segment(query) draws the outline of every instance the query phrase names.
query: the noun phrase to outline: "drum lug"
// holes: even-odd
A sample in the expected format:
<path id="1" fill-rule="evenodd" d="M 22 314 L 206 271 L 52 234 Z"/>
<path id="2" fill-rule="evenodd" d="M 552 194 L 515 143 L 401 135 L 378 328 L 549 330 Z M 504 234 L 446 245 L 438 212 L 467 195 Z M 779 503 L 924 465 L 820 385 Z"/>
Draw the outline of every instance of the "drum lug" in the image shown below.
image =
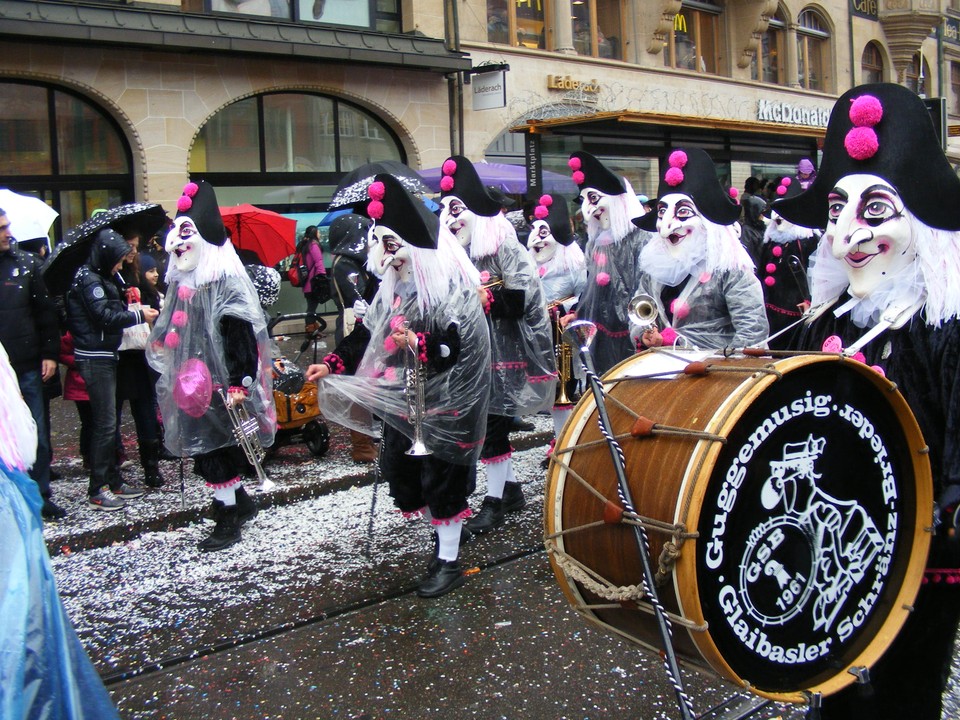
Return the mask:
<path id="1" fill-rule="evenodd" d="M 853 666 L 846 671 L 853 675 L 854 675 L 858 684 L 868 684 L 870 681 L 870 677 L 869 668 L 862 666 Z"/>

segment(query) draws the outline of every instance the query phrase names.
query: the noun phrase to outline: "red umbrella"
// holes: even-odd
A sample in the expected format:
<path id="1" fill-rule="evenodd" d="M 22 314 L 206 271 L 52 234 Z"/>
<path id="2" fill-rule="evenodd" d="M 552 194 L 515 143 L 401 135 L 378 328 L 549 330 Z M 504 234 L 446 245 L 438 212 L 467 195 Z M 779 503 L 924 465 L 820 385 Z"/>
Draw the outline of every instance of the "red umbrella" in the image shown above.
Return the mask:
<path id="1" fill-rule="evenodd" d="M 243 204 L 235 206 L 219 208 L 224 224 L 230 235 L 232 243 L 237 250 L 248 250 L 254 252 L 265 266 L 272 267 L 295 252 L 296 221 L 275 212 L 247 204 Z"/>

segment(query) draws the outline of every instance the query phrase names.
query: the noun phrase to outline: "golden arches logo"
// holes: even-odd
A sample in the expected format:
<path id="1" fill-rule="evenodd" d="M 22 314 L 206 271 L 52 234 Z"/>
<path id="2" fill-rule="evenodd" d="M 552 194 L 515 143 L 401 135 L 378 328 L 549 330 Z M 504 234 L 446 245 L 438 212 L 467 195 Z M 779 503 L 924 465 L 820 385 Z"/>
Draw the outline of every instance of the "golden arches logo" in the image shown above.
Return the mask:
<path id="1" fill-rule="evenodd" d="M 678 13 L 674 18 L 674 30 L 680 32 L 687 33 L 687 24 L 685 16 L 683 13 Z"/>

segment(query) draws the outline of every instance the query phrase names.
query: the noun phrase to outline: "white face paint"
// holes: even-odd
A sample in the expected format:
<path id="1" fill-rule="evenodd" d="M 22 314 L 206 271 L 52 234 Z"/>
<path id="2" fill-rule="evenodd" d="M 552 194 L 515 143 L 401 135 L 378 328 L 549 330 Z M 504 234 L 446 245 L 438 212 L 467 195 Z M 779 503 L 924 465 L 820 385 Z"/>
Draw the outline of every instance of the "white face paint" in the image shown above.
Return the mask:
<path id="1" fill-rule="evenodd" d="M 703 218 L 692 199 L 687 195 L 675 193 L 664 196 L 659 201 L 657 207 L 657 229 L 661 237 L 666 241 L 668 250 L 671 255 L 679 258 L 687 250 L 686 246 L 693 242 L 704 242 L 706 238 L 706 229 Z"/>
<path id="2" fill-rule="evenodd" d="M 382 266 L 385 270 L 391 266 L 396 272 L 401 281 L 409 281 L 413 279 L 413 267 L 410 254 L 409 245 L 394 231 L 388 227 L 378 225 L 373 228 L 372 232 L 379 242 L 383 256 Z"/>
<path id="3" fill-rule="evenodd" d="M 866 297 L 881 284 L 903 272 L 917 261 L 916 245 L 911 220 L 904 214 L 905 206 L 897 190 L 888 182 L 874 175 L 854 174 L 840 179 L 828 195 L 828 221 L 825 236 L 834 257 L 844 262 L 850 285 L 851 294 L 860 298 Z"/>
<path id="4" fill-rule="evenodd" d="M 440 219 L 441 223 L 447 226 L 464 248 L 469 248 L 476 222 L 476 214 L 468 208 L 462 200 L 455 196 L 447 196 L 440 201 L 441 208 Z"/>
<path id="5" fill-rule="evenodd" d="M 379 277 L 382 278 L 389 267 L 392 259 L 385 255 L 383 245 L 376 232 L 377 226 L 373 225 L 367 233 L 367 249 L 368 253 L 367 268 Z"/>
<path id="6" fill-rule="evenodd" d="M 541 265 L 547 262 L 555 256 L 558 248 L 558 244 L 551 232 L 549 225 L 546 221 L 537 219 L 533 222 L 527 244 L 531 251 L 537 264 Z"/>
<path id="7" fill-rule="evenodd" d="M 799 227 L 777 213 L 773 208 L 770 212 L 771 223 L 776 231 L 783 234 L 791 234 L 794 229 Z"/>
<path id="8" fill-rule="evenodd" d="M 581 211 L 585 221 L 592 218 L 598 222 L 601 229 L 609 229 L 611 224 L 610 211 L 611 201 L 611 196 L 593 188 L 585 187 L 581 193 L 582 202 L 581 207 Z"/>
<path id="9" fill-rule="evenodd" d="M 181 272 L 186 273 L 195 269 L 199 264 L 201 256 L 203 239 L 190 217 L 177 217 L 174 222 L 166 237 L 165 249 L 170 255 L 177 269 Z"/>

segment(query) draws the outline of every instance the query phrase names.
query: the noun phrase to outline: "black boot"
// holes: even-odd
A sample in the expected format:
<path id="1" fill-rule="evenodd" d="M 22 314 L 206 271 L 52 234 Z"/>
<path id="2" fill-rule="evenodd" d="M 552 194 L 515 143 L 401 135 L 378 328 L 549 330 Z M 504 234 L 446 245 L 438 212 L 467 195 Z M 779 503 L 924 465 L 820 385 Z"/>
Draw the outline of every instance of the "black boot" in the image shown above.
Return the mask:
<path id="1" fill-rule="evenodd" d="M 417 588 L 417 595 L 424 598 L 431 598 L 438 597 L 464 584 L 466 579 L 460 568 L 458 561 L 439 560 L 435 569 Z"/>
<path id="2" fill-rule="evenodd" d="M 439 566 L 440 561 L 439 556 L 439 534 L 434 530 L 432 534 L 433 544 L 433 551 L 427 563 L 427 570 L 428 576 L 434 574 Z M 459 542 L 459 546 L 462 547 L 473 540 L 473 534 L 466 525 L 466 523 L 462 523 Z"/>
<path id="3" fill-rule="evenodd" d="M 504 521 L 504 516 L 503 503 L 501 499 L 487 496 L 483 501 L 481 508 L 477 515 L 468 520 L 468 527 L 471 532 L 481 534 L 496 528 L 502 525 Z"/>
<path id="4" fill-rule="evenodd" d="M 160 445 L 159 440 L 139 442 L 139 451 L 141 464 L 144 472 L 144 482 L 148 487 L 157 488 L 164 486 L 165 482 L 159 470 L 159 461 Z"/>
<path id="5" fill-rule="evenodd" d="M 202 551 L 214 551 L 227 548 L 240 541 L 241 537 L 238 516 L 238 510 L 236 505 L 228 506 L 219 501 L 215 501 L 216 507 L 216 526 L 210 535 L 198 544 L 198 549 Z"/>
<path id="6" fill-rule="evenodd" d="M 258 513 L 259 509 L 255 501 L 248 495 L 243 486 L 239 486 L 236 491 L 236 505 L 238 509 L 238 522 L 241 527 L 247 522 L 255 518 Z"/>
<path id="7" fill-rule="evenodd" d="M 504 513 L 516 512 L 524 508 L 526 503 L 521 484 L 517 482 L 506 482 L 504 488 L 502 499 L 502 508 Z"/>

